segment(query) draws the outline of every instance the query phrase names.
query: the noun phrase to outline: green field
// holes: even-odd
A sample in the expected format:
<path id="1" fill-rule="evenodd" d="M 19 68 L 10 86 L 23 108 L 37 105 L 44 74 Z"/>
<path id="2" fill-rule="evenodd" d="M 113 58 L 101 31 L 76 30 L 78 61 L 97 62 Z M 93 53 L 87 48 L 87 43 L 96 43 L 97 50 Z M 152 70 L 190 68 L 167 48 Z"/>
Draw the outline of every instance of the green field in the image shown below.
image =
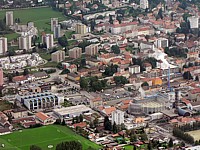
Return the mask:
<path id="1" fill-rule="evenodd" d="M 50 32 L 50 18 L 55 18 L 53 17 L 59 18 L 59 22 L 60 21 L 67 19 L 61 14 L 63 13 L 55 11 L 50 8 L 46 7 L 48 8 L 33 8 L 27 9 L 15 10 L 13 11 L 14 15 L 14 20 L 15 22 L 15 18 L 20 18 L 21 25 L 22 24 L 28 24 L 26 23 L 30 21 L 34 22 L 36 27 L 38 28 L 39 32 L 43 31 Z M 0 11 L 0 19 L 3 19 L 5 16 L 6 11 Z"/>
<path id="2" fill-rule="evenodd" d="M 55 148 L 57 144 L 63 141 L 67 141 L 74 140 L 81 142 L 82 146 L 83 144 L 83 149 L 86 150 L 90 147 L 97 149 L 101 148 L 101 147 L 79 135 L 75 134 L 72 130 L 64 126 L 52 125 L 48 126 L 44 126 L 39 128 L 29 129 L 25 129 L 21 131 L 23 132 L 17 131 L 15 132 L 10 134 L 1 136 L 0 139 L 0 144 L 5 144 L 5 147 L 3 148 L 0 147 L 1 150 L 29 150 L 31 144 L 32 145 L 37 145 L 41 147 L 43 149 L 41 150 L 46 150 L 50 149 L 48 147 L 49 145 L 53 145 L 53 148 L 50 150 L 55 149 Z"/>

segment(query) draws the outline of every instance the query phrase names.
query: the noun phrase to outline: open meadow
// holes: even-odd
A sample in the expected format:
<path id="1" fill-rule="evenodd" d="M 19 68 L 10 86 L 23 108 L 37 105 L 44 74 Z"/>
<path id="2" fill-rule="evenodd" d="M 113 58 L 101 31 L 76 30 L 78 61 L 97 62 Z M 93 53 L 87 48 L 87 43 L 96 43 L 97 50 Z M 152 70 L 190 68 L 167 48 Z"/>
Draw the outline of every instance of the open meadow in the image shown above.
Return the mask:
<path id="1" fill-rule="evenodd" d="M 35 25 L 38 29 L 40 34 L 43 30 L 44 31 L 47 33 L 51 33 L 50 28 L 50 19 L 55 17 L 59 19 L 59 21 L 62 21 L 66 19 L 61 12 L 58 12 L 51 9 L 53 8 L 46 7 L 42 8 L 38 8 L 22 9 L 13 10 L 14 18 L 14 22 L 16 17 L 20 19 L 20 24 L 26 24 L 31 21 L 34 22 Z M 8 37 L 9 42 L 12 38 L 16 38 L 17 36 L 17 34 L 7 34 L 9 35 L 5 35 L 5 36 Z M 6 12 L 5 10 L 1 11 L 0 12 L 0 19 L 4 19 Z"/>
<path id="2" fill-rule="evenodd" d="M 35 145 L 39 146 L 44 150 L 49 150 L 48 146 L 51 145 L 54 147 L 50 150 L 55 150 L 57 144 L 62 142 L 64 141 L 68 141 L 73 140 L 78 141 L 82 144 L 83 148 L 83 150 L 87 150 L 90 146 L 91 147 L 98 150 L 100 148 L 102 148 L 98 145 L 79 135 L 75 133 L 70 129 L 65 126 L 55 125 L 48 125 L 50 126 L 45 126 L 37 128 L 29 129 L 25 129 L 20 131 L 16 131 L 10 134 L 6 135 L 0 136 L 0 145 L 5 144 L 5 148 L 0 148 L 2 150 L 29 150 L 30 146 L 31 145 Z"/>

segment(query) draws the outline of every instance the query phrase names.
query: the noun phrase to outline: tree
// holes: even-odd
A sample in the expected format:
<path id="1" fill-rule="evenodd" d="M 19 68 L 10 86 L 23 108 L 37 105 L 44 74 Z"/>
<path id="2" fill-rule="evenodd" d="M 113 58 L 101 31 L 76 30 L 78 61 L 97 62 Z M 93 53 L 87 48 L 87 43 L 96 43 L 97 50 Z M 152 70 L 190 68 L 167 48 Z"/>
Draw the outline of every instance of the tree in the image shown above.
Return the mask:
<path id="1" fill-rule="evenodd" d="M 137 140 L 137 135 L 135 134 L 131 134 L 130 139 L 131 142 L 136 142 Z"/>
<path id="2" fill-rule="evenodd" d="M 114 44 L 111 48 L 111 50 L 112 50 L 114 54 L 120 54 L 120 51 L 119 46 L 115 45 Z"/>
<path id="3" fill-rule="evenodd" d="M 109 15 L 109 23 L 112 24 L 113 24 L 113 20 L 112 15 Z"/>
<path id="4" fill-rule="evenodd" d="M 81 113 L 79 117 L 80 122 L 83 122 L 83 115 Z"/>
<path id="5" fill-rule="evenodd" d="M 83 89 L 87 90 L 88 88 L 88 81 L 85 77 L 81 77 L 80 80 L 80 87 Z"/>
<path id="6" fill-rule="evenodd" d="M 63 47 L 64 47 L 68 46 L 68 42 L 66 36 L 65 35 L 63 36 L 58 38 L 58 43 Z"/>
<path id="7" fill-rule="evenodd" d="M 29 74 L 29 70 L 26 68 L 25 67 L 23 74 L 25 76 Z"/>
<path id="8" fill-rule="evenodd" d="M 151 140 L 148 144 L 148 148 L 147 146 L 148 150 L 152 150 L 153 148 L 152 149 L 152 145 Z"/>
<path id="9" fill-rule="evenodd" d="M 157 18 L 157 19 L 161 18 L 159 19 L 163 19 L 163 15 L 162 8 L 160 8 L 158 13 Z"/>
<path id="10" fill-rule="evenodd" d="M 113 133 L 117 133 L 117 127 L 115 122 L 114 122 L 112 127 Z"/>
<path id="11" fill-rule="evenodd" d="M 117 86 L 118 85 L 123 85 L 128 83 L 128 79 L 127 81 L 126 77 L 122 76 L 116 76 L 115 75 L 114 80 Z"/>
<path id="12" fill-rule="evenodd" d="M 63 126 L 66 125 L 65 120 L 63 118 L 62 123 Z"/>
<path id="13" fill-rule="evenodd" d="M 197 75 L 195 78 L 195 81 L 199 81 L 199 77 Z"/>
<path id="14" fill-rule="evenodd" d="M 150 85 L 146 82 L 144 82 L 140 85 L 143 86 L 141 87 L 148 86 Z"/>
<path id="15" fill-rule="evenodd" d="M 191 75 L 190 71 L 185 72 L 183 74 L 183 78 L 189 80 L 193 79 L 192 75 Z"/>
<path id="16" fill-rule="evenodd" d="M 12 82 L 13 76 L 12 74 L 8 74 L 8 78 L 9 82 Z"/>
<path id="17" fill-rule="evenodd" d="M 66 74 L 70 73 L 69 69 L 65 69 L 59 74 Z"/>
<path id="18" fill-rule="evenodd" d="M 168 144 L 169 147 L 173 147 L 173 139 L 171 137 Z"/>
<path id="19" fill-rule="evenodd" d="M 30 150 L 42 150 L 39 146 L 33 145 L 31 145 L 30 148 Z"/>
<path id="20" fill-rule="evenodd" d="M 68 142 L 64 142 L 57 144 L 56 149 L 57 150 L 82 150 L 82 146 L 80 142 L 76 141 L 66 141 Z"/>
<path id="21" fill-rule="evenodd" d="M 8 56 L 14 56 L 16 53 L 14 49 L 9 49 L 8 52 Z"/>
<path id="22" fill-rule="evenodd" d="M 109 120 L 108 116 L 105 116 L 104 121 L 104 129 L 107 130 L 111 131 L 112 127 L 111 122 Z"/>

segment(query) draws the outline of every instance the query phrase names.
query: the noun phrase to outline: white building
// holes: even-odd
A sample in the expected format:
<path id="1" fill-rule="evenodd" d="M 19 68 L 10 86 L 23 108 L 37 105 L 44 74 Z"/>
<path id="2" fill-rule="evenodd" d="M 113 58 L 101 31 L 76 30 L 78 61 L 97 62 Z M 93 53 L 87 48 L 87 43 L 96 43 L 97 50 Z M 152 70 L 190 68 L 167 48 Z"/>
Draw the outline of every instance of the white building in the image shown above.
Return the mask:
<path id="1" fill-rule="evenodd" d="M 7 38 L 1 37 L 0 38 L 0 55 L 4 55 L 8 50 L 7 49 Z"/>
<path id="2" fill-rule="evenodd" d="M 58 25 L 58 18 L 51 18 L 51 31 L 54 31 L 54 26 Z"/>
<path id="3" fill-rule="evenodd" d="M 13 19 L 13 11 L 9 11 L 7 12 L 6 13 L 6 25 L 11 26 L 14 24 Z"/>
<path id="4" fill-rule="evenodd" d="M 118 125 L 120 125 L 124 123 L 124 112 L 119 110 L 114 110 L 116 111 L 113 111 L 111 115 L 112 117 L 112 124 L 114 124 L 114 122 Z"/>
<path id="5" fill-rule="evenodd" d="M 54 41 L 53 34 L 45 34 L 47 35 L 43 35 L 42 38 L 42 43 L 44 44 L 45 42 L 46 46 L 47 49 L 54 47 Z"/>
<path id="6" fill-rule="evenodd" d="M 190 24 L 191 29 L 198 29 L 199 27 L 199 17 L 197 16 L 190 16 L 192 17 L 188 17 L 188 22 L 189 20 Z"/>
<path id="7" fill-rule="evenodd" d="M 56 95 L 49 93 L 31 93 L 33 94 L 25 95 L 19 95 L 16 97 L 18 101 L 20 101 L 22 103 L 30 110 L 44 109 L 53 108 L 56 106 L 58 106 L 62 103 L 64 102 L 64 97 Z"/>
<path id="8" fill-rule="evenodd" d="M 159 48 L 165 48 L 169 46 L 168 43 L 168 39 L 164 38 L 158 38 L 155 43 L 156 47 Z"/>
<path id="9" fill-rule="evenodd" d="M 129 67 L 129 71 L 131 74 L 135 74 L 140 73 L 140 66 L 138 65 L 133 65 L 135 66 L 131 66 Z"/>
<path id="10" fill-rule="evenodd" d="M 143 9 L 149 8 L 149 4 L 148 0 L 140 0 L 140 8 Z"/>
<path id="11" fill-rule="evenodd" d="M 32 36 L 28 35 L 27 36 L 23 36 L 19 37 L 19 49 L 28 50 L 30 50 L 32 48 L 31 45 Z"/>

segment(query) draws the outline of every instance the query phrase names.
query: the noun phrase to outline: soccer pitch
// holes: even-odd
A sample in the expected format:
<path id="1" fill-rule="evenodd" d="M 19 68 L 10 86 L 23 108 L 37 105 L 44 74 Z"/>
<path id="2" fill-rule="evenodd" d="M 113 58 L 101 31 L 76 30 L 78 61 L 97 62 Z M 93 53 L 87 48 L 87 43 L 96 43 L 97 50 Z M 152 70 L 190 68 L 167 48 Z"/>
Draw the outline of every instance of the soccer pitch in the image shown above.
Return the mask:
<path id="1" fill-rule="evenodd" d="M 3 144 L 6 146 L 4 148 L 0 147 L 1 150 L 28 150 L 30 149 L 30 145 L 35 145 L 40 146 L 43 150 L 47 150 L 52 149 L 50 150 L 55 150 L 57 144 L 63 141 L 68 141 L 73 140 L 78 141 L 82 144 L 83 148 L 83 150 L 87 150 L 89 146 L 98 150 L 102 147 L 98 145 L 79 135 L 75 133 L 70 129 L 65 126 L 53 125 L 48 125 L 50 126 L 45 126 L 37 128 L 29 129 L 25 129 L 20 131 L 16 131 L 10 134 L 6 135 L 0 136 L 0 145 Z M 48 148 L 51 144 L 54 148 Z"/>

